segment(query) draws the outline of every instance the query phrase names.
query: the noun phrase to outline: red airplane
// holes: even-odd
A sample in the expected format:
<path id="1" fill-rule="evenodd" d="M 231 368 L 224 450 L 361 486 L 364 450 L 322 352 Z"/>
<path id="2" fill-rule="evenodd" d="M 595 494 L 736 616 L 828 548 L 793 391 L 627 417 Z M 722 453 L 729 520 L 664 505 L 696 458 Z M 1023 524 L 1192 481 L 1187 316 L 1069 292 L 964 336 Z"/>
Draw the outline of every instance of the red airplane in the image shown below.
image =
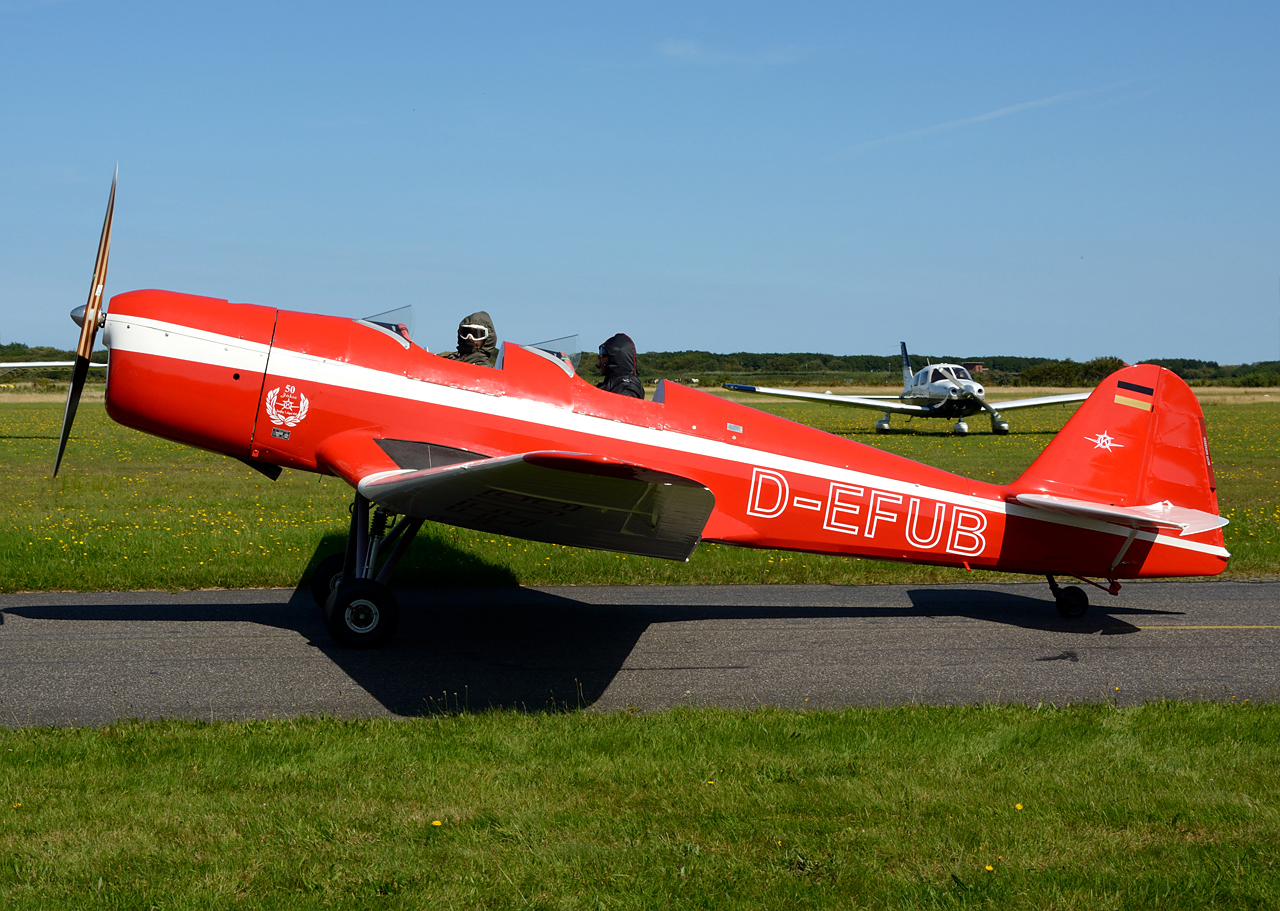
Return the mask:
<path id="1" fill-rule="evenodd" d="M 116 294 L 105 314 L 100 308 L 110 239 L 110 205 L 90 296 L 83 315 L 78 364 L 90 354 L 99 327 L 110 354 L 105 407 L 115 421 L 142 431 L 236 458 L 273 477 L 286 468 L 337 475 L 356 490 L 345 554 L 322 563 L 311 582 L 333 638 L 350 648 L 384 644 L 397 626 L 398 606 L 386 582 L 424 520 L 539 541 L 684 561 L 703 542 L 1045 575 L 1062 615 L 1080 617 L 1089 604 L 1082 588 L 1058 586 L 1054 576 L 1072 576 L 1116 594 L 1121 579 L 1218 574 L 1227 562 L 1203 417 L 1197 399 L 1177 375 L 1153 364 L 1125 367 L 1100 384 L 1023 475 L 1007 486 L 967 479 L 669 381 L 660 382 L 651 402 L 606 393 L 580 379 L 566 360 L 534 347 L 505 343 L 496 369 L 441 358 L 413 344 L 400 327 L 157 290 Z M 86 369 L 75 371 L 58 451 L 60 463 Z"/>

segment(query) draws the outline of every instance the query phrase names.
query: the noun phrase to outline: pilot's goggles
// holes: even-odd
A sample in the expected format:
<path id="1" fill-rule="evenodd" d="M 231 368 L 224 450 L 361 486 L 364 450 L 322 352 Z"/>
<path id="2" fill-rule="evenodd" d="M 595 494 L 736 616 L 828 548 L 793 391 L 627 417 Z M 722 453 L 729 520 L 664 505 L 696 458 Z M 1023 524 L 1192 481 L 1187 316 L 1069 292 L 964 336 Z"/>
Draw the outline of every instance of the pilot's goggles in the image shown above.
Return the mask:
<path id="1" fill-rule="evenodd" d="M 608 357 L 609 353 L 606 348 L 606 344 L 601 344 L 598 349 L 600 357 Z"/>
<path id="2" fill-rule="evenodd" d="M 489 329 L 484 326 L 469 324 L 465 324 L 459 328 L 459 338 L 467 340 L 473 343 L 479 343 L 489 339 Z"/>

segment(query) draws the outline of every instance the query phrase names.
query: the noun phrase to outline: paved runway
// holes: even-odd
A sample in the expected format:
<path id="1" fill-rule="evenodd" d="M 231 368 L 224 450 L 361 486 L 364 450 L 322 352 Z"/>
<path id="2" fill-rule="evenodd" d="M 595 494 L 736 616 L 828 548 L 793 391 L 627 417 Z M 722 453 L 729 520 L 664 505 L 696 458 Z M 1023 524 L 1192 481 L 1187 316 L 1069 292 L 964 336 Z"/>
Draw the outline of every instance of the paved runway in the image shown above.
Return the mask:
<path id="1" fill-rule="evenodd" d="M 1135 701 L 1164 698 L 1274 701 L 1280 691 L 1280 582 L 1129 583 L 1118 598 L 1091 591 L 1094 606 L 1080 622 L 1060 619 L 1043 583 L 994 586 L 877 586 L 579 587 L 402 592 L 403 621 L 390 649 L 352 653 L 332 646 L 309 594 L 284 590 L 0 595 L 0 724 L 85 725 L 129 718 L 241 719 L 323 713 L 344 716 L 414 715 L 447 708 L 505 706 L 534 711 L 565 705 L 605 710 L 656 709 L 684 703 L 729 706 L 833 707 L 912 703 Z"/>

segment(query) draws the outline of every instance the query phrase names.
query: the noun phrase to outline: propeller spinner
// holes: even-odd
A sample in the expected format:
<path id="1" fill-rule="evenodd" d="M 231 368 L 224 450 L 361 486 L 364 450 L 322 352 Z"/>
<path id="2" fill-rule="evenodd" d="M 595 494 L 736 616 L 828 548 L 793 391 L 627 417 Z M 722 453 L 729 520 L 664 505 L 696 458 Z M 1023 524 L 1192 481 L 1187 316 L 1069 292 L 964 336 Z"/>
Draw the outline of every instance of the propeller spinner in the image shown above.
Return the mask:
<path id="1" fill-rule="evenodd" d="M 57 475 L 87 376 L 91 357 L 102 314 L 102 303 L 110 248 L 112 220 L 118 170 L 118 166 L 113 179 L 87 303 L 72 311 L 72 318 L 81 328 L 71 383 L 68 391 L 68 395 L 53 474 Z"/>

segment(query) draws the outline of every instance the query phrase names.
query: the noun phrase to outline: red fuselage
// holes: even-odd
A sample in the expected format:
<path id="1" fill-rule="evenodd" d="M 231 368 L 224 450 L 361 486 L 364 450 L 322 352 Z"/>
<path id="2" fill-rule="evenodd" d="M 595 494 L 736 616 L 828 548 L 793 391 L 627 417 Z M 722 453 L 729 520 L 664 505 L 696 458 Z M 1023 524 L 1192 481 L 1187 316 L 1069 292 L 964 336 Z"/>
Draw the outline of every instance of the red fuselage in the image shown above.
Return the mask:
<path id="1" fill-rule="evenodd" d="M 1098 433 L 1105 443 L 1045 456 L 1018 483 L 1000 486 L 964 478 L 664 380 L 651 402 L 598 391 L 551 357 L 508 343 L 500 370 L 446 360 L 357 321 L 159 291 L 137 291 L 113 297 L 104 333 L 110 356 L 107 407 L 112 419 L 145 432 L 244 459 L 341 476 L 350 482 L 399 467 L 384 448 L 366 441 L 412 441 L 493 458 L 547 450 L 594 454 L 691 479 L 711 490 L 716 502 L 702 539 L 739 545 L 1030 573 L 1062 573 L 1119 578 L 1215 574 L 1228 559 L 1220 529 L 1188 536 L 1144 530 L 1115 564 L 1129 529 L 1022 507 L 1012 498 L 1026 492 L 1099 499 L 1124 507 L 1178 498 L 1194 487 L 1208 455 L 1200 450 L 1204 421 L 1155 424 L 1149 408 L 1128 407 L 1106 426 L 1069 426 L 1062 432 L 1092 443 Z M 1156 466 L 1129 463 L 1156 434 L 1176 453 Z M 1118 491 L 1113 476 L 1129 469 L 1142 480 Z"/>

